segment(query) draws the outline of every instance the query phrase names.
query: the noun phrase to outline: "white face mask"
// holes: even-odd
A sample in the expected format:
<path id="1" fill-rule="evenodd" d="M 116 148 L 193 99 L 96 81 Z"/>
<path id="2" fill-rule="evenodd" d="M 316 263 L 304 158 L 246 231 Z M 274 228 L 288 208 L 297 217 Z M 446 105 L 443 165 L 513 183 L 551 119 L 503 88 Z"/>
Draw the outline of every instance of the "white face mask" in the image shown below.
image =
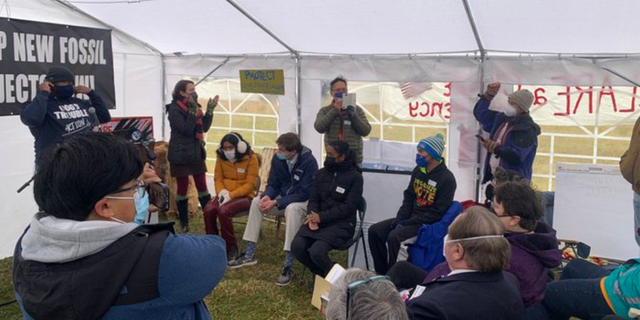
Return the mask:
<path id="1" fill-rule="evenodd" d="M 235 161 L 236 151 L 235 149 L 231 149 L 233 150 L 225 151 L 224 150 L 224 154 L 226 158 L 230 161 Z"/>
<path id="2" fill-rule="evenodd" d="M 448 238 L 448 234 L 444 236 L 443 247 L 443 256 L 447 242 L 451 243 L 458 242 L 473 240 L 483 239 L 494 238 L 502 238 L 505 236 L 501 235 L 492 235 L 478 236 L 465 238 L 449 240 Z"/>
<path id="3" fill-rule="evenodd" d="M 509 105 L 506 109 L 505 111 L 504 109 L 504 114 L 508 117 L 513 117 L 517 115 L 517 111 L 514 106 Z"/>

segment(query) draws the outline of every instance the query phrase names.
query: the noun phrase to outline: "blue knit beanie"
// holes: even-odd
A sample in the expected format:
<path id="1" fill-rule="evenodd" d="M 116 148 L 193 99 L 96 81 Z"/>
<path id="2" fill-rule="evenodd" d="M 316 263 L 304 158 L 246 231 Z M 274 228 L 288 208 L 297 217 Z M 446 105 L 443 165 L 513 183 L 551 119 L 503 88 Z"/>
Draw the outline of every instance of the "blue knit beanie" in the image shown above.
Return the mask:
<path id="1" fill-rule="evenodd" d="M 419 142 L 417 148 L 422 150 L 428 153 L 434 160 L 439 161 L 441 160 L 442 154 L 444 150 L 444 137 L 440 132 L 434 136 L 423 139 Z"/>

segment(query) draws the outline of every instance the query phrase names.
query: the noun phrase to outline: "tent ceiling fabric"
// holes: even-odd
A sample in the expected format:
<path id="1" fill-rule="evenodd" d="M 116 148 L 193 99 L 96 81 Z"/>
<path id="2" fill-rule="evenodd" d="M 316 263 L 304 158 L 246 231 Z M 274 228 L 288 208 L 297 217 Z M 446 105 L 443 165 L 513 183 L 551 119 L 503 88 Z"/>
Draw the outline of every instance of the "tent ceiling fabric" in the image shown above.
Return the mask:
<path id="1" fill-rule="evenodd" d="M 626 53 L 640 53 L 640 38 L 638 34 L 640 23 L 638 16 L 640 9 L 640 1 L 632 0 L 597 1 L 571 0 L 558 1 L 554 0 L 468 0 L 484 47 L 488 50 L 533 53 L 605 54 Z"/>
<path id="2" fill-rule="evenodd" d="M 409 0 L 401 1 L 375 0 L 328 0 L 320 1 L 274 0 L 270 1 L 237 0 L 233 1 L 295 50 L 304 53 L 335 54 L 422 54 L 478 51 L 478 47 L 462 0 L 438 1 Z M 486 50 L 500 52 L 589 54 L 640 54 L 640 42 L 637 37 L 640 21 L 635 15 L 640 11 L 640 1 L 632 0 L 591 1 L 577 0 L 557 1 L 553 0 L 467 0 L 482 42 Z M 287 49 L 271 37 L 225 0 L 149 0 L 140 2 L 115 0 L 70 0 L 69 2 L 84 11 L 154 46 L 164 53 L 183 52 L 194 54 L 217 54 L 222 55 L 284 53 Z"/>

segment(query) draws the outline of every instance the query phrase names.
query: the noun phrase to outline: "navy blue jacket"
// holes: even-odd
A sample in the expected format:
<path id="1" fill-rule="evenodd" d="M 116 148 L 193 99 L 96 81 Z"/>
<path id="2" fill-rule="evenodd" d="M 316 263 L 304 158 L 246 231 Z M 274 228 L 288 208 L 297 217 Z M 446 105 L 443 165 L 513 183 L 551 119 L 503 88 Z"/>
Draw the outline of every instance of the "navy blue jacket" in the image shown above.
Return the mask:
<path id="1" fill-rule="evenodd" d="M 494 155 L 500 158 L 500 166 L 505 169 L 518 171 L 521 176 L 531 180 L 532 175 L 532 168 L 536 153 L 538 144 L 537 136 L 541 133 L 540 127 L 536 124 L 528 113 L 524 113 L 513 118 L 513 127 L 507 135 L 504 144 L 496 148 Z M 491 101 L 482 97 L 476 104 L 473 111 L 475 118 L 481 123 L 483 130 L 490 133 L 490 139 L 495 141 L 498 128 L 505 122 L 509 120 L 503 113 L 491 110 L 489 108 Z M 488 153 L 485 160 L 483 183 L 493 179 L 490 166 L 490 157 L 494 154 Z"/>
<path id="2" fill-rule="evenodd" d="M 266 189 L 262 196 L 269 196 L 272 200 L 280 196 L 277 200 L 277 206 L 279 210 L 283 210 L 291 203 L 300 202 L 304 202 L 309 200 L 311 188 L 313 184 L 313 178 L 318 169 L 318 164 L 310 149 L 304 147 L 300 154 L 290 174 L 286 160 L 281 160 L 274 156 L 271 163 L 271 168 Z"/>
<path id="3" fill-rule="evenodd" d="M 35 139 L 35 147 L 36 163 L 38 163 L 40 156 L 45 149 L 61 141 L 63 137 L 88 130 L 89 130 L 94 120 L 87 110 L 92 106 L 95 108 L 98 119 L 101 123 L 106 123 L 112 119 L 104 101 L 94 89 L 88 95 L 92 104 L 78 98 L 72 97 L 64 99 L 44 91 L 39 91 L 34 100 L 24 105 L 20 114 L 21 121 L 28 126 Z"/>

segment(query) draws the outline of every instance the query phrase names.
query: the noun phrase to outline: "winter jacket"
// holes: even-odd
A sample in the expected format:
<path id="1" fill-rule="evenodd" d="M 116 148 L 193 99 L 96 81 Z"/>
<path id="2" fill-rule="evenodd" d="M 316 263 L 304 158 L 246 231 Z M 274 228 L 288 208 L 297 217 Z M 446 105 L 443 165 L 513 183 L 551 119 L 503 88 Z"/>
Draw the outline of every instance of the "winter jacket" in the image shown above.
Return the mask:
<path id="1" fill-rule="evenodd" d="M 334 141 L 339 140 L 340 129 L 342 128 L 344 139 L 356 153 L 357 156 L 356 163 L 361 164 L 363 160 L 363 137 L 368 136 L 371 131 L 371 126 L 362 107 L 356 106 L 356 114 L 352 117 L 345 112 L 341 114 L 330 105 L 321 108 L 318 113 L 314 125 L 316 131 L 324 135 L 324 140 L 325 146 Z"/>
<path id="2" fill-rule="evenodd" d="M 172 225 L 138 225 L 134 223 L 123 224 L 107 221 L 78 221 L 36 216 L 30 226 L 16 246 L 13 263 L 13 278 L 16 296 L 23 312 L 24 319 L 80 319 L 84 320 L 97 319 L 211 319 L 203 300 L 222 278 L 226 270 L 226 257 L 224 240 L 216 236 L 174 235 Z"/>
<path id="3" fill-rule="evenodd" d="M 268 196 L 272 199 L 277 199 L 277 208 L 282 211 L 291 203 L 303 202 L 308 201 L 313 182 L 313 178 L 318 169 L 318 164 L 310 149 L 303 147 L 303 149 L 299 154 L 290 174 L 286 160 L 281 160 L 274 156 L 271 163 L 271 167 L 266 189 L 262 196 Z"/>
<path id="4" fill-rule="evenodd" d="M 476 104 L 473 111 L 475 118 L 481 123 L 483 130 L 490 133 L 490 139 L 495 141 L 497 137 L 498 131 L 502 124 L 508 121 L 512 121 L 513 126 L 506 136 L 504 144 L 496 148 L 495 154 L 487 153 L 484 166 L 483 183 L 493 179 L 490 164 L 490 157 L 497 156 L 500 160 L 500 166 L 505 169 L 518 171 L 524 177 L 531 180 L 532 174 L 532 168 L 535 157 L 538 144 L 537 136 L 541 133 L 540 127 L 536 124 L 528 113 L 521 114 L 513 118 L 508 118 L 501 112 L 497 112 L 489 109 L 491 101 L 482 97 Z"/>
<path id="5" fill-rule="evenodd" d="M 296 235 L 325 241 L 336 247 L 342 247 L 353 238 L 356 224 L 356 210 L 362 198 L 363 188 L 363 177 L 354 165 L 353 160 L 349 159 L 331 168 L 324 167 L 316 173 L 308 205 L 308 213 L 315 212 L 320 216 L 319 230 L 312 231 L 306 224 L 301 227 Z"/>
<path id="6" fill-rule="evenodd" d="M 640 116 L 636 121 L 632 131 L 631 139 L 628 150 L 622 155 L 620 162 L 620 170 L 622 175 L 628 182 L 632 184 L 632 188 L 635 193 L 640 194 L 640 159 L 638 159 L 640 154 Z"/>
<path id="7" fill-rule="evenodd" d="M 554 268 L 560 265 L 561 261 L 561 253 L 557 245 L 556 231 L 552 228 L 542 222 L 539 221 L 534 233 L 526 234 L 504 233 L 511 246 L 511 257 L 508 270 L 505 270 L 516 276 L 520 284 L 520 288 L 524 305 L 528 307 L 539 303 L 543 300 L 547 282 L 549 268 Z M 434 268 L 424 281 L 429 281 L 438 277 L 446 275 L 450 272 L 448 265 L 444 263 Z"/>
<path id="8" fill-rule="evenodd" d="M 616 269 L 609 275 L 601 280 L 601 289 L 608 304 L 616 315 L 629 319 L 628 314 L 630 308 L 640 309 L 640 302 L 637 297 L 640 297 L 640 259 L 630 259 L 621 266 Z"/>
<path id="9" fill-rule="evenodd" d="M 224 188 L 228 191 L 231 199 L 242 197 L 254 198 L 255 194 L 255 186 L 257 179 L 259 168 L 258 158 L 254 152 L 250 150 L 250 153 L 243 156 L 241 160 L 233 162 L 219 158 L 216 162 L 214 179 L 216 192 L 218 195 Z"/>
<path id="10" fill-rule="evenodd" d="M 20 114 L 20 118 L 23 123 L 28 126 L 35 139 L 34 145 L 35 149 L 36 163 L 38 163 L 41 155 L 44 150 L 61 141 L 63 137 L 71 136 L 76 133 L 90 130 L 95 121 L 93 117 L 87 110 L 93 106 L 100 123 L 105 123 L 110 121 L 111 117 L 104 101 L 94 89 L 88 95 L 90 99 L 90 104 L 85 101 L 78 98 L 72 97 L 64 99 L 44 91 L 39 91 L 34 100 L 24 105 Z"/>
<path id="11" fill-rule="evenodd" d="M 514 276 L 506 272 L 472 272 L 455 274 L 422 284 L 425 288 L 424 292 L 418 297 L 409 300 L 407 307 L 410 319 L 429 320 L 519 320 L 524 319 L 524 309 L 517 282 Z"/>
<path id="12" fill-rule="evenodd" d="M 205 142 L 201 141 L 196 138 L 196 125 L 197 117 L 191 113 L 181 110 L 175 100 L 171 104 L 167 105 L 168 115 L 171 131 L 170 141 L 168 151 L 168 159 L 171 164 L 197 164 L 205 161 L 206 157 Z M 202 119 L 204 132 L 208 131 L 212 123 L 213 115 L 205 113 Z"/>
<path id="13" fill-rule="evenodd" d="M 429 224 L 439 221 L 452 204 L 457 185 L 454 175 L 449 171 L 445 164 L 443 159 L 439 165 L 429 172 L 424 168 L 416 166 L 412 173 L 408 187 L 404 192 L 403 203 L 398 212 L 396 218 L 402 226 Z"/>
<path id="14" fill-rule="evenodd" d="M 445 260 L 443 253 L 444 237 L 448 232 L 448 228 L 456 217 L 462 212 L 462 206 L 459 202 L 454 201 L 441 220 L 435 223 L 423 225 L 418 231 L 416 240 L 409 248 L 409 262 L 419 267 L 428 272 L 432 270 L 437 265 Z"/>

